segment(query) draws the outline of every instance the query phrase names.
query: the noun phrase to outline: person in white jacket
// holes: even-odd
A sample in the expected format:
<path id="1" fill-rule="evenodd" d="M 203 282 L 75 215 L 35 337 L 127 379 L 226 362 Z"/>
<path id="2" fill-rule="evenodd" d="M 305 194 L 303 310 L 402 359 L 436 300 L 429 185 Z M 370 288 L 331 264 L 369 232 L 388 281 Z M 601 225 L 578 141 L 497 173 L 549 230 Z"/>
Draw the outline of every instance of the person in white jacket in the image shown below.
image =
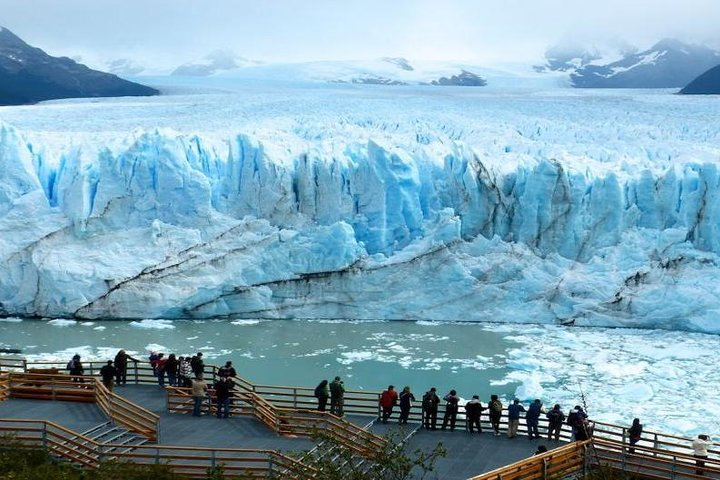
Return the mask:
<path id="1" fill-rule="evenodd" d="M 712 439 L 708 435 L 700 434 L 692 443 L 692 447 L 694 451 L 694 457 L 697 457 L 696 464 L 697 468 L 696 473 L 698 475 L 703 475 L 702 467 L 705 465 L 705 461 L 708 457 L 708 448 L 712 446 Z"/>

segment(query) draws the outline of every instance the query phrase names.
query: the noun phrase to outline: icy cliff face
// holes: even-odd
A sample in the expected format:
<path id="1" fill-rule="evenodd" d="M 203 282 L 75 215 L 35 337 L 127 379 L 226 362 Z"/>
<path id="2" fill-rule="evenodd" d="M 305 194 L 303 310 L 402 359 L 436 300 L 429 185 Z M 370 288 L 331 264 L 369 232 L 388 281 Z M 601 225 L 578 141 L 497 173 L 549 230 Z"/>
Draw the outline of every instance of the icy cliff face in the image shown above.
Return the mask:
<path id="1" fill-rule="evenodd" d="M 614 169 L 596 162 L 611 153 L 600 149 L 579 163 L 570 151 L 554 157 L 548 147 L 526 143 L 524 152 L 512 152 L 521 142 L 490 151 L 426 132 L 411 146 L 401 147 L 380 135 L 340 143 L 309 139 L 292 150 L 266 136 L 238 135 L 221 148 L 213 141 L 198 136 L 159 131 L 138 134 L 123 148 L 66 148 L 54 152 L 51 145 L 35 145 L 22 133 L 4 126 L 0 131 L 0 301 L 3 314 L 90 318 L 127 318 L 232 317 L 474 320 L 652 327 L 719 332 L 720 179 L 712 151 L 700 161 L 675 156 L 661 168 Z M 518 138 L 525 140 L 542 132 L 518 125 Z M 640 155 L 663 156 L 663 148 L 645 149 Z M 683 132 L 681 136 L 713 138 L 713 133 Z"/>

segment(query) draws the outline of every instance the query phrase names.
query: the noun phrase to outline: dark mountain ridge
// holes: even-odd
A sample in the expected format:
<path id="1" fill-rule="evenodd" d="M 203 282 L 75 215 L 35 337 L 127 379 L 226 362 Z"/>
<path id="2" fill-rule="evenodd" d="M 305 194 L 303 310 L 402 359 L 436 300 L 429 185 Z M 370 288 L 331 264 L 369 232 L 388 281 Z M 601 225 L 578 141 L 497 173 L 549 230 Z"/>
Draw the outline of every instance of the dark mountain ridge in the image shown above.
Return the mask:
<path id="1" fill-rule="evenodd" d="M 32 47 L 6 28 L 0 27 L 0 105 L 13 105 L 30 104 L 45 100 L 68 98 L 132 96 L 144 96 L 159 95 L 159 90 L 119 78 L 115 75 L 93 70 L 66 57 L 52 57 L 39 48 Z"/>

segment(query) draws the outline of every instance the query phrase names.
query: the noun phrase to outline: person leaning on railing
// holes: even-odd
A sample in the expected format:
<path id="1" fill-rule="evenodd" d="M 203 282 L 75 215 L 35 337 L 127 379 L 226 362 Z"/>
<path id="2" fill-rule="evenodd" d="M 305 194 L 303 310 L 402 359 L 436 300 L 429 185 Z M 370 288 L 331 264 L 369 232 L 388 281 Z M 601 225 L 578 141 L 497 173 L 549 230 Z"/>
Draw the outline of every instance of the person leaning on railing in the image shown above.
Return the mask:
<path id="1" fill-rule="evenodd" d="M 704 434 L 700 434 L 696 439 L 692 441 L 692 447 L 694 451 L 694 457 L 696 457 L 696 464 L 697 468 L 696 473 L 698 475 L 704 475 L 704 471 L 701 468 L 705 466 L 705 461 L 708 457 L 708 450 L 712 445 L 712 440 L 709 436 Z"/>
<path id="2" fill-rule="evenodd" d="M 340 417 L 344 416 L 344 399 L 345 389 L 344 384 L 340 377 L 336 376 L 333 382 L 330 383 L 330 387 L 331 403 L 330 413 Z"/>
<path id="3" fill-rule="evenodd" d="M 114 364 L 116 371 L 116 375 L 115 380 L 117 386 L 125 386 L 127 381 L 127 364 L 128 360 L 133 362 L 137 365 L 138 360 L 128 355 L 124 349 L 121 349 L 116 355 L 114 360 Z"/>

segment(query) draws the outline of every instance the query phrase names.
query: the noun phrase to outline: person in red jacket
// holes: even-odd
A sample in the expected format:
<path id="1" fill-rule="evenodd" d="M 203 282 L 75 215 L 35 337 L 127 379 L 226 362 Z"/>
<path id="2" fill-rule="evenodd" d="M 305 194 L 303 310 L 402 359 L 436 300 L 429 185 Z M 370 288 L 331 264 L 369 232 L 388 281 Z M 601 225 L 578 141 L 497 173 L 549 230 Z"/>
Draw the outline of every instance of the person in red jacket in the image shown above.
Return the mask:
<path id="1" fill-rule="evenodd" d="M 382 422 L 387 423 L 388 419 L 392 414 L 393 407 L 397 404 L 398 398 L 398 394 L 394 389 L 394 385 L 389 385 L 387 390 L 383 391 L 381 395 L 379 403 L 382 409 Z"/>

